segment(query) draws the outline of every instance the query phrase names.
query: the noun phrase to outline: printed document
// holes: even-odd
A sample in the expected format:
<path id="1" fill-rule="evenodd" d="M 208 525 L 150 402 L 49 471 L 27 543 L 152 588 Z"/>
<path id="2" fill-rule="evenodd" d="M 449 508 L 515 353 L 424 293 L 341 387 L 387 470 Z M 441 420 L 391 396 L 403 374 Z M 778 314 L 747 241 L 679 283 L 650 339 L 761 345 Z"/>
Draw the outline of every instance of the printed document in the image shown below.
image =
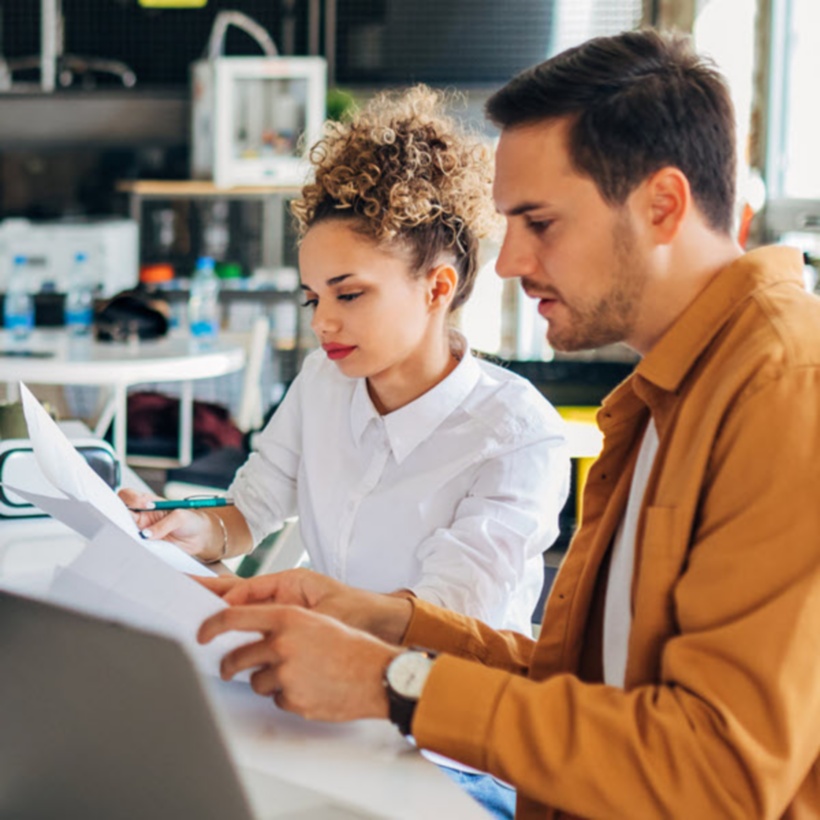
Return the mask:
<path id="1" fill-rule="evenodd" d="M 48 600 L 82 612 L 118 621 L 173 637 L 186 647 L 202 671 L 217 675 L 220 658 L 231 648 L 254 641 L 258 634 L 229 633 L 202 647 L 196 641 L 196 634 L 203 620 L 226 606 L 221 599 L 190 578 L 190 574 L 214 576 L 214 572 L 170 542 L 143 540 L 131 514 L 117 494 L 96 474 L 24 384 L 20 384 L 20 391 L 34 456 L 43 475 L 36 483 L 38 492 L 31 488 L 9 487 L 17 495 L 61 521 L 90 542 L 72 563 L 57 570 L 45 596 Z"/>

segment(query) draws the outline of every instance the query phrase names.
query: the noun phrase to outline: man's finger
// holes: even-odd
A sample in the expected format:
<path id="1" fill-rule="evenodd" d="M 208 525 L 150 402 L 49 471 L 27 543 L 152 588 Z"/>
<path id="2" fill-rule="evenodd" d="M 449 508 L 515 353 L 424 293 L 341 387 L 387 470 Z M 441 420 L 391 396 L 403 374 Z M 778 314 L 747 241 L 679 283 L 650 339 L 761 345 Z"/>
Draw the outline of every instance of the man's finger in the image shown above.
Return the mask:
<path id="1" fill-rule="evenodd" d="M 228 576 L 213 577 L 201 576 L 188 576 L 215 594 L 222 597 L 231 589 L 237 585 L 243 583 L 244 579 Z"/>
<path id="2" fill-rule="evenodd" d="M 278 626 L 284 608 L 270 604 L 266 605 L 231 607 L 222 610 L 204 621 L 199 630 L 197 636 L 199 643 L 208 643 L 220 634 L 230 631 L 249 631 L 274 632 Z"/>
<path id="3" fill-rule="evenodd" d="M 237 585 L 224 595 L 225 602 L 233 606 L 257 603 L 261 601 L 276 602 L 277 595 L 281 587 L 281 581 L 277 574 L 268 574 L 246 579 L 244 583 Z"/>
<path id="4" fill-rule="evenodd" d="M 221 661 L 220 674 L 224 680 L 229 680 L 243 670 L 269 666 L 276 666 L 279 660 L 272 648 L 269 641 L 262 640 L 247 644 L 237 648 L 226 654 Z"/>
<path id="5" fill-rule="evenodd" d="M 250 684 L 252 688 L 257 694 L 265 696 L 274 696 L 274 699 L 280 695 L 282 690 L 276 667 L 266 667 L 252 674 L 250 678 Z"/>

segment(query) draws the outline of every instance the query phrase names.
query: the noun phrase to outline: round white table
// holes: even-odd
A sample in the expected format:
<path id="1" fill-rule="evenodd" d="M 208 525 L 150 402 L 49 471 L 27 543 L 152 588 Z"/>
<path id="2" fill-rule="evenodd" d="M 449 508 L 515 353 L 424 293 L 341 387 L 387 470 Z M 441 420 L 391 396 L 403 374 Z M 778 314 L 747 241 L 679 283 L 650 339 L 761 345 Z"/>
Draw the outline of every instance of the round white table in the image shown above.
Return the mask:
<path id="1" fill-rule="evenodd" d="M 118 342 L 99 342 L 90 337 L 72 337 L 62 328 L 36 330 L 26 342 L 14 342 L 6 331 L 0 332 L 0 381 L 6 381 L 9 401 L 18 396 L 17 382 L 32 384 L 99 386 L 108 390 L 109 396 L 100 413 L 94 429 L 96 435 L 102 436 L 112 420 L 114 424 L 114 450 L 122 462 L 126 460 L 127 420 L 127 393 L 129 388 L 139 384 L 162 382 L 178 382 L 181 386 L 179 441 L 179 459 L 172 462 L 184 466 L 192 461 L 193 415 L 193 381 L 225 375 L 243 369 L 247 357 L 241 344 L 217 340 L 204 348 L 194 344 L 185 336 L 170 335 L 158 340 Z M 169 459 L 150 459 L 151 464 L 168 467 Z"/>

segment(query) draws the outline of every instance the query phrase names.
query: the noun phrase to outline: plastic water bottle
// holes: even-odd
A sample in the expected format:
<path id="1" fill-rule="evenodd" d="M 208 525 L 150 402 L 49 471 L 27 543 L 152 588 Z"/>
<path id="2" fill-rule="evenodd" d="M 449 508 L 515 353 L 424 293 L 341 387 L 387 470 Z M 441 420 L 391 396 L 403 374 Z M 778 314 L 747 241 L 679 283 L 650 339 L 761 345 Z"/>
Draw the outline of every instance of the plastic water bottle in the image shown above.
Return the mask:
<path id="1" fill-rule="evenodd" d="M 65 324 L 70 334 L 76 336 L 81 336 L 89 334 L 93 319 L 93 294 L 94 290 L 89 273 L 86 253 L 78 252 L 75 256 L 74 264 L 70 276 L 64 307 Z"/>
<path id="2" fill-rule="evenodd" d="M 18 254 L 14 259 L 7 286 L 4 303 L 4 325 L 10 332 L 14 340 L 21 341 L 27 339 L 31 333 L 34 323 L 34 305 L 27 278 L 27 257 Z"/>
<path id="3" fill-rule="evenodd" d="M 206 345 L 215 340 L 218 334 L 220 317 L 219 294 L 219 281 L 216 275 L 214 261 L 211 257 L 200 257 L 197 262 L 190 286 L 188 309 L 189 330 L 193 341 L 200 345 Z"/>

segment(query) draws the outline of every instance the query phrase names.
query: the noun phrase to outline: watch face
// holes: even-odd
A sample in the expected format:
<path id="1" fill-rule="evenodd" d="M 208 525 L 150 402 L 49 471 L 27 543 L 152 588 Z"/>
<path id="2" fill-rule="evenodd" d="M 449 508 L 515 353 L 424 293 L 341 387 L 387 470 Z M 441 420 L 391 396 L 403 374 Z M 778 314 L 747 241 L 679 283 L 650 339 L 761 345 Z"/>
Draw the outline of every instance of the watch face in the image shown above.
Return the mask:
<path id="1" fill-rule="evenodd" d="M 386 673 L 387 681 L 391 688 L 400 695 L 407 698 L 419 699 L 434 660 L 422 652 L 408 651 L 396 657 L 389 665 Z"/>

